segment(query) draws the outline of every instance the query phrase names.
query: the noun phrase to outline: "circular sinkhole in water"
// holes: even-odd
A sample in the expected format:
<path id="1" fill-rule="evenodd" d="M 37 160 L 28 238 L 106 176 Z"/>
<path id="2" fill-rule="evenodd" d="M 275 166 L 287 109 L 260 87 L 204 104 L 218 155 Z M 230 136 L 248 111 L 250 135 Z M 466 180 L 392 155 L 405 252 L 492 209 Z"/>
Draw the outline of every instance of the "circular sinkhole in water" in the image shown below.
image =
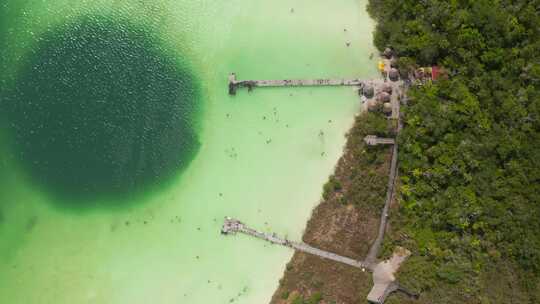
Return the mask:
<path id="1" fill-rule="evenodd" d="M 84 18 L 46 33 L 25 59 L 24 68 L 18 73 L 16 83 L 6 98 L 9 126 L 13 136 L 15 150 L 22 165 L 33 179 L 50 193 L 80 203 L 103 197 L 119 198 L 129 194 L 138 193 L 163 182 L 185 169 L 199 149 L 199 143 L 195 128 L 199 94 L 196 78 L 183 59 L 170 56 L 160 46 L 159 39 L 148 29 L 128 22 L 93 16 Z"/>

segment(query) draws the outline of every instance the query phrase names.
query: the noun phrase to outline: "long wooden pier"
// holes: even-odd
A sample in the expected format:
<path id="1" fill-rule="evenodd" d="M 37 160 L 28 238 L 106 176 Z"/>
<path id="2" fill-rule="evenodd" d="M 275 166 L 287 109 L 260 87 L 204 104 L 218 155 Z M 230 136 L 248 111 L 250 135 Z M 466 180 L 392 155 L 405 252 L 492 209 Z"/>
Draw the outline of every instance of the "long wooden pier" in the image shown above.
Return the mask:
<path id="1" fill-rule="evenodd" d="M 256 87 L 287 87 L 310 86 L 355 86 L 362 87 L 368 80 L 358 79 L 296 79 L 274 80 L 246 80 L 240 81 L 236 79 L 236 74 L 232 72 L 229 76 L 229 95 L 235 95 L 238 88 L 246 87 L 249 91 Z"/>
<path id="2" fill-rule="evenodd" d="M 223 234 L 234 234 L 238 232 L 264 240 L 274 244 L 276 244 L 288 247 L 304 252 L 324 258 L 349 265 L 354 267 L 364 269 L 362 270 L 368 269 L 372 270 L 372 265 L 369 265 L 365 262 L 342 256 L 336 254 L 312 247 L 304 243 L 294 242 L 281 238 L 274 233 L 271 234 L 260 232 L 247 226 L 238 220 L 226 216 L 221 232 Z"/>

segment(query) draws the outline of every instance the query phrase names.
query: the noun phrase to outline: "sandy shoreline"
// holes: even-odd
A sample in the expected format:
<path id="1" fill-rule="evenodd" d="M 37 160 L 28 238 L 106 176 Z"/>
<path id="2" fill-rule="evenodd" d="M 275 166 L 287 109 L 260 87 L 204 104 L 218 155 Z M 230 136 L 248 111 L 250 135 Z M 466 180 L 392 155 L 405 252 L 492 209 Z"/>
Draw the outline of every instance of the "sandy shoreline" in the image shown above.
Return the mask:
<path id="1" fill-rule="evenodd" d="M 363 141 L 364 137 L 374 131 L 375 125 L 381 122 L 371 113 L 363 112 L 357 116 L 353 125 L 347 136 L 347 142 L 342 156 L 336 165 L 334 173 L 325 187 L 325 199 L 314 209 L 303 236 L 303 241 L 310 245 L 359 260 L 364 258 L 369 250 L 369 246 L 376 237 L 380 210 L 384 200 L 390 156 L 390 147 L 367 147 Z M 298 252 L 296 252 L 287 266 L 278 288 L 272 297 L 271 304 L 292 303 L 299 295 L 306 300 L 322 297 L 321 303 L 358 303 L 364 299 L 371 287 L 371 275 L 358 269 Z"/>

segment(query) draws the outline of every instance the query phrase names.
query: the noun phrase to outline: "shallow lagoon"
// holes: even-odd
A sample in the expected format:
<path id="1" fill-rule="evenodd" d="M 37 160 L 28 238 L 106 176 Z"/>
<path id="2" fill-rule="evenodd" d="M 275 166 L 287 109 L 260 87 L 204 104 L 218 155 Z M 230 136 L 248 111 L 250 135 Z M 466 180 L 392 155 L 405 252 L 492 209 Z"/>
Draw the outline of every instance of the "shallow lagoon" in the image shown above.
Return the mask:
<path id="1" fill-rule="evenodd" d="M 241 91 L 234 97 L 227 96 L 227 74 L 235 71 L 240 79 L 265 78 L 369 77 L 375 74 L 375 64 L 370 60 L 372 23 L 364 9 L 366 1 L 277 1 L 155 1 L 151 4 L 135 1 L 95 1 L 76 4 L 66 1 L 26 2 L 12 0 L 2 4 L 2 92 L 15 87 L 29 57 L 47 32 L 87 15 L 116 16 L 150 30 L 159 40 L 159 50 L 182 66 L 187 66 L 196 78 L 200 113 L 192 127 L 200 144 L 194 157 L 184 169 L 181 165 L 173 176 L 158 180 L 151 188 L 136 189 L 122 196 L 96 196 L 82 206 L 78 197 L 60 197 L 35 178 L 16 150 L 3 94 L 0 138 L 0 294 L 11 303 L 228 303 L 262 303 L 269 300 L 292 252 L 242 236 L 224 237 L 218 233 L 224 215 L 233 216 L 262 230 L 271 230 L 298 240 L 312 207 L 319 201 L 322 186 L 341 153 L 345 133 L 359 107 L 356 92 L 350 88 L 257 89 L 253 92 Z"/>

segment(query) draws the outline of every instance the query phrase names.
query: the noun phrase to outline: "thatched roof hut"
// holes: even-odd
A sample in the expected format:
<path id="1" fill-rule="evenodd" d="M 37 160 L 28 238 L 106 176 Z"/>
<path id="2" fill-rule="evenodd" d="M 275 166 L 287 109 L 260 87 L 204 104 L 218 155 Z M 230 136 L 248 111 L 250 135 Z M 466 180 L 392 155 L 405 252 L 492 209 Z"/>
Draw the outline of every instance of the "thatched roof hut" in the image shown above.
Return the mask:
<path id="1" fill-rule="evenodd" d="M 390 94 L 389 94 L 386 92 L 380 92 L 377 96 L 377 101 L 381 103 L 390 102 Z"/>
<path id="2" fill-rule="evenodd" d="M 372 98 L 374 95 L 374 87 L 370 85 L 365 85 L 362 89 L 362 94 L 367 98 Z"/>
<path id="3" fill-rule="evenodd" d="M 391 68 L 389 72 L 388 76 L 391 81 L 395 81 L 399 80 L 399 71 L 397 69 L 393 68 Z"/>
<path id="4" fill-rule="evenodd" d="M 387 94 L 391 95 L 393 91 L 392 85 L 388 84 L 389 83 L 384 83 L 382 86 L 381 91 L 384 92 L 389 93 Z"/>
<path id="5" fill-rule="evenodd" d="M 368 111 L 377 111 L 379 109 L 380 105 L 380 104 L 377 100 L 373 99 L 369 99 L 367 103 L 367 107 Z"/>
<path id="6" fill-rule="evenodd" d="M 396 68 L 397 70 L 398 66 L 398 59 L 396 57 L 392 57 L 390 61 L 390 64 L 391 68 Z"/>
<path id="7" fill-rule="evenodd" d="M 392 113 L 392 106 L 390 102 L 387 102 L 383 104 L 383 108 L 382 109 L 383 113 L 389 114 Z"/>
<path id="8" fill-rule="evenodd" d="M 387 58 L 388 59 L 389 59 L 393 56 L 393 52 L 390 48 L 386 48 L 383 53 L 383 56 Z"/>
<path id="9" fill-rule="evenodd" d="M 419 68 L 414 71 L 414 76 L 416 79 L 420 79 L 420 80 L 424 78 L 426 73 L 425 72 L 424 68 Z"/>

